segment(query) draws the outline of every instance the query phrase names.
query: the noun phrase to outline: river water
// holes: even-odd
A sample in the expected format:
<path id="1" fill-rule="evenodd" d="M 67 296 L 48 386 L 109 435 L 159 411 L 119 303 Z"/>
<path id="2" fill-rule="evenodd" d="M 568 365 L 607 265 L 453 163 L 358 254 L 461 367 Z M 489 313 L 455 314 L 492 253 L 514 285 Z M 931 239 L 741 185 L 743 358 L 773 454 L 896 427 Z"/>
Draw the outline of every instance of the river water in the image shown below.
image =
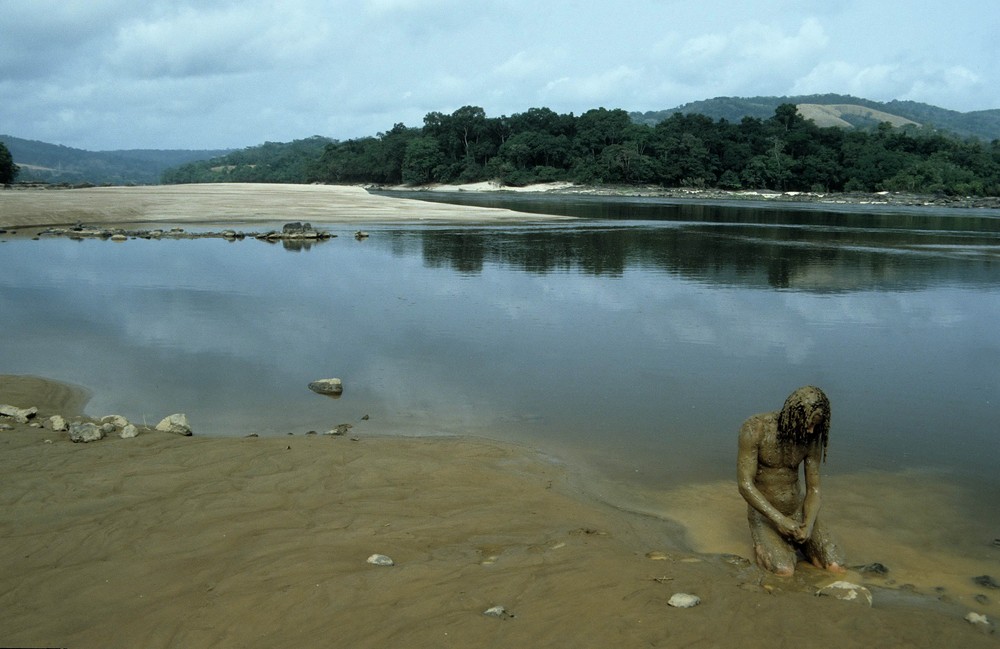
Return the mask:
<path id="1" fill-rule="evenodd" d="M 366 225 L 370 237 L 356 241 L 352 226 L 332 226 L 338 237 L 302 250 L 249 240 L 146 241 L 10 240 L 0 244 L 0 374 L 35 374 L 86 386 L 94 392 L 89 415 L 119 414 L 151 424 L 173 412 L 186 412 L 197 434 L 234 435 L 321 432 L 351 422 L 351 434 L 472 434 L 527 444 L 618 477 L 650 486 L 733 477 L 736 430 L 749 414 L 779 408 L 788 392 L 805 383 L 821 386 L 831 398 L 833 412 L 828 471 L 927 469 L 977 482 L 999 493 L 1000 423 L 1000 219 L 988 212 L 852 206 L 681 203 L 650 200 L 467 195 L 419 197 L 582 216 L 582 220 L 508 225 Z M 346 388 L 340 400 L 316 395 L 306 388 L 310 380 L 340 377 Z"/>

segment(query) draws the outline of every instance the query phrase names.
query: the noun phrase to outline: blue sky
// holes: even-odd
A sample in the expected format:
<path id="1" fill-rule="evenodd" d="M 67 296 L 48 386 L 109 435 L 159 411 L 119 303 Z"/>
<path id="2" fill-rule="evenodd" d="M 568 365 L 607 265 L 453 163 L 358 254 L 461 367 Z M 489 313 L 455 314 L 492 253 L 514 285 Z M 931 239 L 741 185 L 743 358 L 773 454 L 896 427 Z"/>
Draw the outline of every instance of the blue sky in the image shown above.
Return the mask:
<path id="1" fill-rule="evenodd" d="M 1000 46 L 1000 14 L 994 0 L 851 0 L 819 2 L 812 0 L 702 0 L 698 2 L 667 0 L 494 0 L 199 0 L 87 0 L 0 0 L 0 133 L 93 150 L 133 148 L 228 148 L 321 135 L 342 139 L 377 134 L 399 122 L 418 127 L 428 111 L 451 112 L 464 105 L 482 106 L 491 117 L 543 106 L 577 114 L 596 107 L 659 110 L 714 96 L 784 95 L 835 92 L 878 100 L 909 99 L 961 111 L 1000 108 Z"/>

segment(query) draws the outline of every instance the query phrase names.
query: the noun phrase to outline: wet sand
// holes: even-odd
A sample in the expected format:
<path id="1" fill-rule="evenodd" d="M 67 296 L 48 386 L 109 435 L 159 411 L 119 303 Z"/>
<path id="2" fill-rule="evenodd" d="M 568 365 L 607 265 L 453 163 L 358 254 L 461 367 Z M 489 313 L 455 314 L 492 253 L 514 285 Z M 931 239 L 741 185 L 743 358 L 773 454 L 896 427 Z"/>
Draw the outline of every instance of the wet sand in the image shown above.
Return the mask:
<path id="1" fill-rule="evenodd" d="M 952 598 L 874 588 L 874 608 L 812 595 L 816 588 L 836 579 L 806 565 L 790 580 L 766 575 L 738 556 L 694 551 L 695 547 L 720 541 L 694 538 L 681 524 L 694 500 L 727 518 L 723 528 L 742 528 L 738 505 L 713 503 L 714 486 L 692 487 L 702 493 L 657 494 L 662 511 L 643 514 L 600 502 L 569 467 L 526 448 L 481 439 L 308 436 L 245 438 L 184 437 L 145 430 L 135 438 L 73 444 L 64 433 L 19 423 L 0 434 L 0 646 L 145 647 L 327 646 L 352 647 L 595 646 L 995 647 L 998 641 L 962 619 L 969 608 Z M 42 403 L 37 422 L 56 412 L 69 416 L 86 400 L 77 390 L 31 377 L 0 377 L 0 403 L 21 397 L 20 407 Z M 695 593 L 703 603 L 686 611 L 666 605 L 675 592 Z M 376 552 L 393 558 L 394 567 L 374 566 L 365 560 Z M 499 604 L 513 616 L 502 620 L 483 613 Z"/>

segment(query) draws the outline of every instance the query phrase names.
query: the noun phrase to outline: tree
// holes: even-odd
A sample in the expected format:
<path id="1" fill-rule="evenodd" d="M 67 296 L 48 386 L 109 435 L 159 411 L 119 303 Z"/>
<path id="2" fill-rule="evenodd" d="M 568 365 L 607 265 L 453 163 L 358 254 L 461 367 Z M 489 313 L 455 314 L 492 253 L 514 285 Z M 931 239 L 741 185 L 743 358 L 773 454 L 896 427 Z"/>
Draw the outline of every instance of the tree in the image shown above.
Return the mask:
<path id="1" fill-rule="evenodd" d="M 0 142 L 0 181 L 6 186 L 10 185 L 14 180 L 20 171 L 20 167 L 14 163 L 12 155 L 6 145 Z"/>

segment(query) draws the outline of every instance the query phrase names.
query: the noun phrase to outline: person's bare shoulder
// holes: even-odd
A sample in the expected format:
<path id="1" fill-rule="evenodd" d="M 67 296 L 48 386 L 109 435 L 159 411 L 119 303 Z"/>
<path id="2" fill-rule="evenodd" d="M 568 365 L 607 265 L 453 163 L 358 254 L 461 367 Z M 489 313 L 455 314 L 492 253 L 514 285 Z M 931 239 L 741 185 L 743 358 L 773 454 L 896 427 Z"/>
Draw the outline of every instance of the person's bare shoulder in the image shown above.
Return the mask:
<path id="1" fill-rule="evenodd" d="M 751 442 L 757 445 L 763 436 L 766 429 L 769 425 L 773 425 L 775 418 L 774 413 L 761 413 L 752 416 L 745 420 L 740 429 L 739 435 L 741 442 Z"/>

